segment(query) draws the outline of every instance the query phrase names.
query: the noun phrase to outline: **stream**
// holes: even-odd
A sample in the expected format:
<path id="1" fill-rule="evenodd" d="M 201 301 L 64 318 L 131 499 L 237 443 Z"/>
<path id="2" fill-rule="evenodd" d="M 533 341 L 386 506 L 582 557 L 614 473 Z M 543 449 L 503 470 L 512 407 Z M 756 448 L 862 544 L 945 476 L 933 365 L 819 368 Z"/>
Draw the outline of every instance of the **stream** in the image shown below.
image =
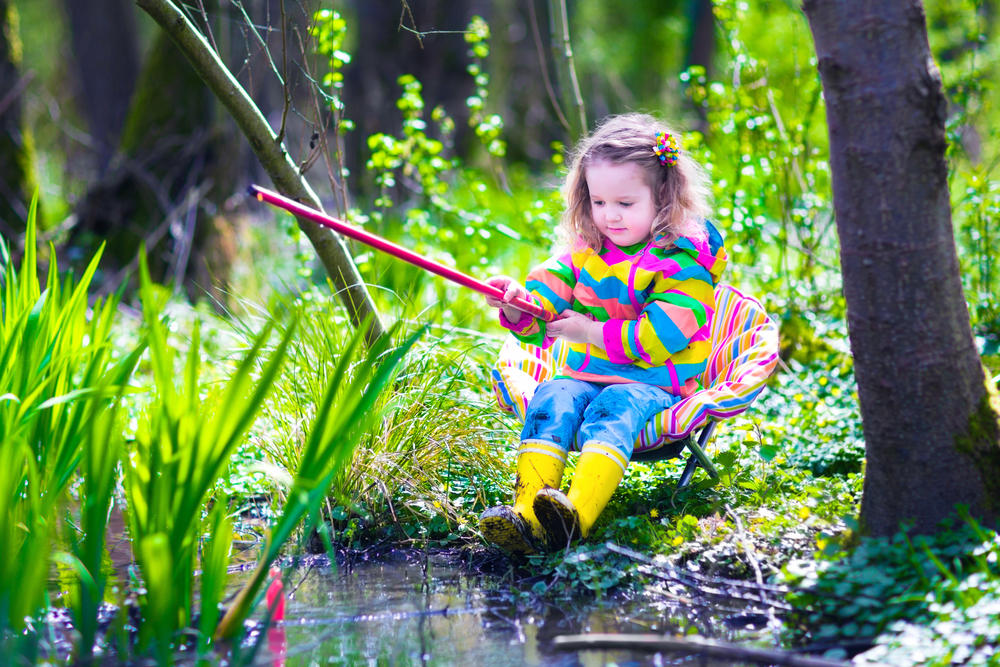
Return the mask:
<path id="1" fill-rule="evenodd" d="M 544 601 L 538 596 L 512 590 L 502 577 L 470 574 L 467 567 L 446 554 L 426 556 L 419 552 L 391 552 L 374 561 L 332 567 L 325 557 L 306 559 L 286 576 L 287 603 L 285 621 L 267 633 L 253 663 L 259 665 L 478 665 L 660 665 L 673 664 L 726 665 L 747 664 L 674 653 L 654 653 L 638 650 L 562 650 L 553 643 L 556 636 L 592 633 L 643 633 L 694 634 L 708 638 L 766 647 L 774 645 L 771 631 L 766 628 L 766 617 L 727 605 L 712 608 L 654 584 L 639 592 L 561 602 Z M 233 578 L 234 589 L 250 574 L 237 572 Z"/>

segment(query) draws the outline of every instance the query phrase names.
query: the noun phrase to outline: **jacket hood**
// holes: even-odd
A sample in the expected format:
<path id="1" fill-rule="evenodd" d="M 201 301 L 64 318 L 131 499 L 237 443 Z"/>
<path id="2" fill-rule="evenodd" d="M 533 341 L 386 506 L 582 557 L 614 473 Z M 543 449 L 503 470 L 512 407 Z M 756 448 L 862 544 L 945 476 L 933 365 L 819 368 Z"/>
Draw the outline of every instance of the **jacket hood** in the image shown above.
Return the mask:
<path id="1" fill-rule="evenodd" d="M 721 233 L 711 222 L 706 220 L 705 224 L 707 231 L 707 236 L 701 239 L 686 237 L 680 237 L 674 243 L 675 247 L 682 250 L 690 255 L 711 274 L 713 285 L 718 284 L 728 262 L 728 258 Z"/>

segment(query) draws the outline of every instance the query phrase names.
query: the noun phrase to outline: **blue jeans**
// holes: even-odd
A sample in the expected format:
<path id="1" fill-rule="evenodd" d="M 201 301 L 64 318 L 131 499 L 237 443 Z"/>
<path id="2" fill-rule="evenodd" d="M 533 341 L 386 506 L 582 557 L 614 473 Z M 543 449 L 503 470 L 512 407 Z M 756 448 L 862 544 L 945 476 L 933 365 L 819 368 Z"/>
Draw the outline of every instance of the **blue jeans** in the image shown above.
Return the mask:
<path id="1" fill-rule="evenodd" d="M 604 385 L 573 379 L 555 379 L 541 383 L 529 403 L 521 436 L 521 442 L 538 440 L 550 443 L 566 451 L 574 448 L 581 449 L 589 443 L 599 443 L 612 446 L 620 452 L 626 462 L 630 459 L 636 438 L 652 416 L 676 403 L 681 398 L 652 385 L 633 383 Z"/>

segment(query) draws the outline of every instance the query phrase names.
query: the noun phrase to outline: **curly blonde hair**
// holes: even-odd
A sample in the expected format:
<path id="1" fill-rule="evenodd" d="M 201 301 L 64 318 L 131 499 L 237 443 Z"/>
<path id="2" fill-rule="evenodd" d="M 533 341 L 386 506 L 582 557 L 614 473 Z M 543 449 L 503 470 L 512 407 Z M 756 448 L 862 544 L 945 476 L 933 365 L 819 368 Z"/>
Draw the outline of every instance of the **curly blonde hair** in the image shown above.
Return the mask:
<path id="1" fill-rule="evenodd" d="M 679 136 L 663 122 L 651 115 L 632 113 L 608 117 L 591 134 L 580 141 L 574 152 L 564 188 L 566 206 L 560 225 L 560 236 L 571 245 L 578 238 L 592 249 L 599 250 L 603 244 L 603 237 L 593 221 L 586 172 L 587 166 L 600 162 L 616 164 L 633 163 L 640 167 L 653 194 L 656 213 L 650 233 L 658 246 L 668 247 L 681 236 L 704 238 L 707 234 L 704 222 L 709 213 L 709 190 L 707 177 L 701 166 L 682 150 L 676 165 L 662 165 L 653 149 L 657 133 L 664 131 Z"/>

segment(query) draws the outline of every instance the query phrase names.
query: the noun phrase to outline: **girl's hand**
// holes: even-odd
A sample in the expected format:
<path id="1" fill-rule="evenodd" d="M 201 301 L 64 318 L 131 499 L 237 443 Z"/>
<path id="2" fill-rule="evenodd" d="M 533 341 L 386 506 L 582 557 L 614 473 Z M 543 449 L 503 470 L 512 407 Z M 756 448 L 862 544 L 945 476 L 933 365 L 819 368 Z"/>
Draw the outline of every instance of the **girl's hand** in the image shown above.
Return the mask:
<path id="1" fill-rule="evenodd" d="M 546 324 L 546 334 L 552 337 L 560 337 L 570 342 L 581 343 L 587 343 L 598 346 L 603 349 L 604 345 L 603 336 L 603 323 L 592 320 L 589 316 L 570 310 L 562 313 L 559 319 Z"/>
<path id="2" fill-rule="evenodd" d="M 502 299 L 498 299 L 491 296 L 486 296 L 486 302 L 491 307 L 502 309 L 506 318 L 512 322 L 519 322 L 524 312 L 507 304 L 516 297 L 520 297 L 525 299 L 529 299 L 529 294 L 525 288 L 512 278 L 505 276 L 495 276 L 485 280 L 486 283 L 504 291 Z"/>

